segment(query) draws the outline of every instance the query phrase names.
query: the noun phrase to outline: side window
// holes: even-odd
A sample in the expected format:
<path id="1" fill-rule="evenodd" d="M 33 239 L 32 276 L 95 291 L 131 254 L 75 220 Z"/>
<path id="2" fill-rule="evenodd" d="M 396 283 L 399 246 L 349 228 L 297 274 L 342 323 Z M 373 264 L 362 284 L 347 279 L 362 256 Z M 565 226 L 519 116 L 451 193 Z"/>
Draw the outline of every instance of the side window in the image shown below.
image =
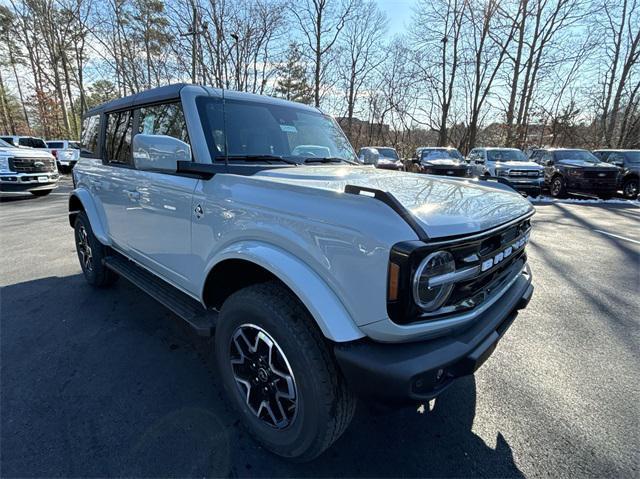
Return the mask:
<path id="1" fill-rule="evenodd" d="M 98 138 L 100 130 L 100 115 L 93 115 L 95 116 L 86 117 L 83 121 L 81 139 L 80 141 L 81 157 L 94 158 L 98 156 Z"/>
<path id="2" fill-rule="evenodd" d="M 624 165 L 624 156 L 619 153 L 614 152 L 609 155 L 606 161 L 611 164 L 613 164 L 617 166 L 621 166 Z"/>
<path id="3" fill-rule="evenodd" d="M 107 124 L 105 140 L 105 149 L 106 161 L 113 164 L 132 165 L 131 147 L 133 115 L 133 111 L 123 111 L 121 112 L 107 114 Z"/>
<path id="4" fill-rule="evenodd" d="M 189 143 L 187 128 L 183 111 L 180 103 L 171 103 L 169 104 L 155 105 L 141 108 L 140 112 L 138 133 L 157 135 L 164 135 L 176 138 L 186 143 Z"/>

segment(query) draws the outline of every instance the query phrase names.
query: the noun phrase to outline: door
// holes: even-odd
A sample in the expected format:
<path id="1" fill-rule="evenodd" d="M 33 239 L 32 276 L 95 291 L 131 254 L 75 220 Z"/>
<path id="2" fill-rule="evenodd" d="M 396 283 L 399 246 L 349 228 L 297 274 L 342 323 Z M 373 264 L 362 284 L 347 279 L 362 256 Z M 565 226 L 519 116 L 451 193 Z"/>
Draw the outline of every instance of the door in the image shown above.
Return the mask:
<path id="1" fill-rule="evenodd" d="M 127 228 L 124 237 L 130 254 L 134 259 L 176 285 L 188 291 L 193 291 L 193 286 L 188 278 L 194 261 L 191 251 L 191 223 L 194 209 L 193 196 L 198 180 L 168 172 L 132 169 L 133 181 L 127 189 L 127 199 L 130 205 L 126 208 Z M 163 135 L 175 137 L 187 143 L 189 142 L 185 120 L 180 103 L 170 103 L 139 108 L 136 132 L 148 135 Z"/>
<path id="2" fill-rule="evenodd" d="M 129 209 L 138 207 L 132 197 L 136 179 L 132 161 L 131 148 L 133 121 L 133 110 L 126 110 L 119 112 L 108 113 L 105 118 L 106 126 L 104 138 L 104 174 L 94 179 L 92 186 L 94 193 L 99 199 L 104 211 L 107 230 L 111 240 L 116 247 L 126 253 L 129 248 L 127 238 L 129 227 Z"/>

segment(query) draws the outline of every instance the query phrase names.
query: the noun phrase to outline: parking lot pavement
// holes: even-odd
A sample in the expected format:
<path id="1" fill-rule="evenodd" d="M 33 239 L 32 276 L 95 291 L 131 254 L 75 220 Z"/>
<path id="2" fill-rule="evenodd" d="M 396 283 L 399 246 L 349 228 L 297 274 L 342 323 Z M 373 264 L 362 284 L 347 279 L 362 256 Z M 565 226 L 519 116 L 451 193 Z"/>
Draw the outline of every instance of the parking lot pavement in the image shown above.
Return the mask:
<path id="1" fill-rule="evenodd" d="M 212 376 L 196 352 L 192 337 L 180 327 L 172 314 L 124 280 L 109 290 L 94 290 L 82 280 L 66 215 L 66 202 L 70 185 L 68 181 L 48 198 L 12 197 L 0 201 L 0 287 L 1 476 L 102 476 L 439 476 L 576 476 L 639 477 L 640 427 L 640 208 L 630 206 L 555 204 L 538 206 L 529 253 L 537 292 L 529 306 L 518 318 L 494 354 L 474 378 L 462 379 L 442 396 L 430 414 L 407 410 L 382 414 L 360 407 L 349 430 L 329 451 L 311 464 L 292 464 L 276 458 L 257 446 L 243 431 L 234 412 L 228 408 Z"/>

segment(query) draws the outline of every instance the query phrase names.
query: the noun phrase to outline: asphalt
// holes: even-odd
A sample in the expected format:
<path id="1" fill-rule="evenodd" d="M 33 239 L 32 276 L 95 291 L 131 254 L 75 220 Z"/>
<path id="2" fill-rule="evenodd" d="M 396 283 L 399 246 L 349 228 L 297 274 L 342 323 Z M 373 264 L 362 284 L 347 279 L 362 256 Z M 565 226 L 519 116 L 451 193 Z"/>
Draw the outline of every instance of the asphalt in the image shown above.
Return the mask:
<path id="1" fill-rule="evenodd" d="M 63 186 L 48 197 L 13 196 L 0 199 L 0 416 L 0 477 L 15 477 L 216 476 L 223 477 L 355 477 L 517 477 L 562 476 L 640 477 L 640 207 L 619 205 L 555 204 L 538 206 L 529 253 L 536 290 L 530 306 L 517 319 L 498 349 L 474 377 L 462 379 L 439 398 L 433 411 L 422 414 L 412 409 L 382 413 L 361 405 L 350 428 L 328 452 L 310 464 L 291 464 L 268 453 L 249 438 L 222 396 L 215 379 L 197 353 L 198 344 L 172 314 L 124 280 L 108 290 L 94 290 L 83 281 L 65 211 L 70 184 L 66 179 Z"/>

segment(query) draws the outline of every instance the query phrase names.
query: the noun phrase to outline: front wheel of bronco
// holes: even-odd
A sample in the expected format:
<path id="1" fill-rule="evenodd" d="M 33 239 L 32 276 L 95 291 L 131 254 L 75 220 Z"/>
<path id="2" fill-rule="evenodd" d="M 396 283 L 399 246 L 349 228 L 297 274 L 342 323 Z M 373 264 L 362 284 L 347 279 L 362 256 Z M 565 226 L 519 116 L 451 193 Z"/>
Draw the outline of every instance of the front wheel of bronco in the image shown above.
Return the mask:
<path id="1" fill-rule="evenodd" d="M 328 448 L 347 429 L 355 410 L 355 398 L 347 387 L 325 340 L 307 311 L 292 293 L 279 283 L 270 282 L 250 286 L 235 293 L 225 301 L 221 310 L 215 335 L 215 359 L 220 376 L 227 394 L 240 413 L 249 432 L 269 450 L 281 456 L 300 461 L 312 460 Z"/>
<path id="2" fill-rule="evenodd" d="M 106 287 L 112 284 L 118 279 L 118 275 L 114 272 L 110 270 L 103 264 L 103 260 L 107 253 L 107 248 L 99 242 L 93 233 L 89 220 L 84 211 L 77 214 L 74 225 L 76 249 L 83 273 L 87 282 L 93 286 L 100 287 Z"/>

